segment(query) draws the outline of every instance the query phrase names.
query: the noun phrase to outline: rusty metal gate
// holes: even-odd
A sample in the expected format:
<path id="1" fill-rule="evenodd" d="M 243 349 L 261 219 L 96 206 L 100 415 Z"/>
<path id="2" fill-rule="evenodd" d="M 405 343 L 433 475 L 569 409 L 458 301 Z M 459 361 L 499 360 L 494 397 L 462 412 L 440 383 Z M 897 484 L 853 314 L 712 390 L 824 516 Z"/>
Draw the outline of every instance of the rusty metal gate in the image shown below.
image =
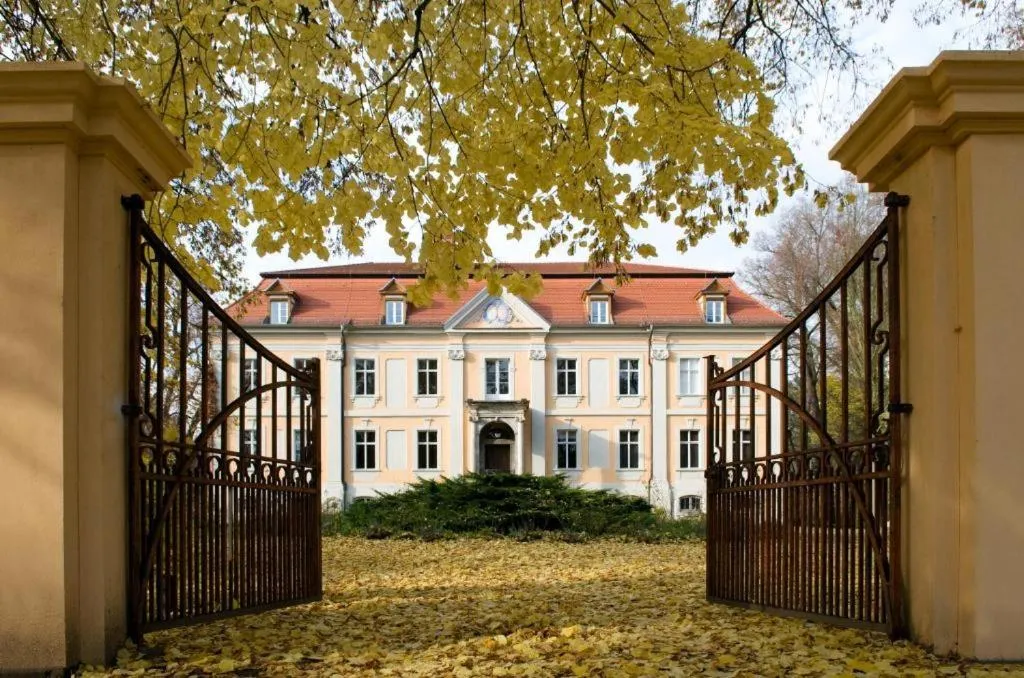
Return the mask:
<path id="1" fill-rule="evenodd" d="M 129 588 L 129 634 L 138 641 L 146 631 L 228 615 L 315 600 L 321 597 L 319 374 L 318 360 L 292 365 L 272 354 L 231 318 L 192 277 L 144 221 L 141 198 L 134 196 L 122 200 L 130 215 L 128 362 L 128 400 L 124 407 L 128 450 Z"/>
<path id="2" fill-rule="evenodd" d="M 900 398 L 899 208 L 909 203 L 905 196 L 887 195 L 888 214 L 851 261 L 808 307 L 762 348 L 727 371 L 717 365 L 714 355 L 707 358 L 708 467 L 706 472 L 708 498 L 707 599 L 885 632 L 897 637 L 905 634 L 900 569 L 900 415 L 911 410 Z"/>

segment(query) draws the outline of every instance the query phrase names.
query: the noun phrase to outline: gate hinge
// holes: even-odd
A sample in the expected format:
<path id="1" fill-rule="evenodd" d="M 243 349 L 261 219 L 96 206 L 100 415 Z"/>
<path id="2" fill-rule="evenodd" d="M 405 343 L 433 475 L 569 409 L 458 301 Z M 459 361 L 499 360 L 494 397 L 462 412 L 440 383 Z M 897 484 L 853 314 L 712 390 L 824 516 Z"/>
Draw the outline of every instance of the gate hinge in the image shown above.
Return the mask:
<path id="1" fill-rule="evenodd" d="M 887 408 L 887 411 L 891 414 L 910 414 L 913 410 L 913 405 L 909 403 L 890 403 Z"/>
<path id="2" fill-rule="evenodd" d="M 143 409 L 141 405 L 125 404 L 121 406 L 121 412 L 123 416 L 128 417 L 140 417 L 143 413 Z"/>

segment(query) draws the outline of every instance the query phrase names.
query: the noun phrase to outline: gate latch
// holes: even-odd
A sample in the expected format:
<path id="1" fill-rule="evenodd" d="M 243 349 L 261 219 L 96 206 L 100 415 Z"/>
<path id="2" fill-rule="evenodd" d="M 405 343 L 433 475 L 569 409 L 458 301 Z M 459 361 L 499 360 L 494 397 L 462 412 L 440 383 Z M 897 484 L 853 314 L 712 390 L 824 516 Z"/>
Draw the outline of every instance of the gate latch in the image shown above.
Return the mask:
<path id="1" fill-rule="evenodd" d="M 890 403 L 887 408 L 887 411 L 891 414 L 910 414 L 913 410 L 913 405 L 909 403 Z"/>
<path id="2" fill-rule="evenodd" d="M 121 412 L 123 416 L 128 417 L 140 417 L 143 413 L 143 409 L 141 405 L 129 404 L 125 404 L 121 406 Z"/>

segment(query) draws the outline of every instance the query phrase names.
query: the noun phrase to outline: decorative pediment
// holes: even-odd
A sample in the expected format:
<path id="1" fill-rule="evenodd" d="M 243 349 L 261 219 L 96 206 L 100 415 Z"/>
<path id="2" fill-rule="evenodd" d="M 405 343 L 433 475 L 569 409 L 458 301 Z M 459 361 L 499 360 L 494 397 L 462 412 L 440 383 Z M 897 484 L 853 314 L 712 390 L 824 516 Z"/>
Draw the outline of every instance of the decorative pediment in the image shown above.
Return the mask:
<path id="1" fill-rule="evenodd" d="M 605 284 L 604 280 L 601 278 L 597 278 L 584 292 L 584 296 L 607 296 L 609 297 L 615 294 L 614 288 Z"/>
<path id="2" fill-rule="evenodd" d="M 696 297 L 717 296 L 725 296 L 729 294 L 729 288 L 722 284 L 718 278 L 714 278 L 710 283 L 700 290 Z"/>
<path id="3" fill-rule="evenodd" d="M 295 291 L 293 290 L 280 279 L 275 279 L 271 284 L 264 289 L 264 293 L 268 296 L 286 296 L 294 298 L 296 295 Z"/>
<path id="4" fill-rule="evenodd" d="M 378 291 L 383 296 L 406 296 L 406 288 L 398 282 L 396 278 L 392 278 L 389 282 Z"/>
<path id="5" fill-rule="evenodd" d="M 499 295 L 490 295 L 485 289 L 473 297 L 448 319 L 444 327 L 445 331 L 458 330 L 478 330 L 482 331 L 497 330 L 548 331 L 551 324 L 519 297 L 505 292 Z"/>

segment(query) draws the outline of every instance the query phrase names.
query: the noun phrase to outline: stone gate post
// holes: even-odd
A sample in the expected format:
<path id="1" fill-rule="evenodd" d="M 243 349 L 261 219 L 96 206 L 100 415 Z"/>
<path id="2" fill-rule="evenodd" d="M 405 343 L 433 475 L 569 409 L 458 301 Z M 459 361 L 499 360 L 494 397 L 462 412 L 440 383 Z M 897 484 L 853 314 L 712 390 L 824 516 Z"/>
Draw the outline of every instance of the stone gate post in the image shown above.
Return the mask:
<path id="1" fill-rule="evenodd" d="M 136 192 L 150 198 L 190 164 L 185 152 L 131 88 L 118 80 L 96 76 L 80 64 L 7 64 L 0 67 L 0 504 L 0 673 L 47 671 L 83 662 L 100 663 L 110 659 L 126 635 L 126 534 L 124 425 L 121 412 L 126 381 L 127 219 L 119 197 Z"/>
<path id="2" fill-rule="evenodd" d="M 911 196 L 901 233 L 904 397 L 915 409 L 906 419 L 903 508 L 903 560 L 912 638 L 941 652 L 985 659 L 1024 659 L 1024 488 L 1024 436 L 1020 422 L 1024 412 L 1024 91 L 1024 52 L 943 52 L 930 66 L 901 70 L 832 151 L 831 157 L 877 191 L 895 191 Z"/>

